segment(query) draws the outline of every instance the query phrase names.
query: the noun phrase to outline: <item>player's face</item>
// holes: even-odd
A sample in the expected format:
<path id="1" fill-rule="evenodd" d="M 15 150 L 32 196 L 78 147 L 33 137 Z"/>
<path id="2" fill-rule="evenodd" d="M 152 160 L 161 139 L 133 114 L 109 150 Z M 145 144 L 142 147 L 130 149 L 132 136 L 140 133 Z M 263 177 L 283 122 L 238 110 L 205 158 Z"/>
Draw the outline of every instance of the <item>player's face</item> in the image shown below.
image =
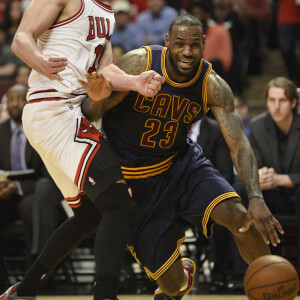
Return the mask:
<path id="1" fill-rule="evenodd" d="M 292 101 L 289 100 L 285 95 L 284 89 L 279 87 L 270 87 L 268 91 L 268 96 L 266 100 L 267 108 L 273 119 L 276 123 L 284 122 L 288 120 L 288 119 L 292 117 L 293 111 L 292 111 L 296 104 L 296 98 Z"/>
<path id="2" fill-rule="evenodd" d="M 202 58 L 203 48 L 203 34 L 200 26 L 190 26 L 176 25 L 172 27 L 172 31 L 166 39 L 166 47 L 168 47 L 168 51 L 167 64 L 168 72 L 174 73 L 179 76 L 190 77 L 194 75 L 197 72 L 200 60 Z"/>

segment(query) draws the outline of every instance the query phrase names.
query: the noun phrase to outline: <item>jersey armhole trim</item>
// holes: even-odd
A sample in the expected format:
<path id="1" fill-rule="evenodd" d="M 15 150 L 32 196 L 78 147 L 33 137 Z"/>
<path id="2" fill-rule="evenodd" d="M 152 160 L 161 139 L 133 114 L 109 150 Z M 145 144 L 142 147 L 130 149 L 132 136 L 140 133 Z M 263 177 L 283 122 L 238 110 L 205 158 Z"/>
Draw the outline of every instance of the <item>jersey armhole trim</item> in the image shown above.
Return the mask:
<path id="1" fill-rule="evenodd" d="M 67 19 L 59 21 L 60 22 L 56 22 L 48 29 L 51 29 L 65 25 L 72 22 L 79 17 L 83 13 L 85 6 L 84 0 L 81 0 L 81 6 L 78 12 L 74 15 Z"/>
<path id="2" fill-rule="evenodd" d="M 202 93 L 203 105 L 203 109 L 206 115 L 207 111 L 208 113 L 209 108 L 207 106 L 207 81 L 212 69 L 212 66 L 210 62 L 209 65 L 207 69 L 203 80 L 202 87 Z"/>

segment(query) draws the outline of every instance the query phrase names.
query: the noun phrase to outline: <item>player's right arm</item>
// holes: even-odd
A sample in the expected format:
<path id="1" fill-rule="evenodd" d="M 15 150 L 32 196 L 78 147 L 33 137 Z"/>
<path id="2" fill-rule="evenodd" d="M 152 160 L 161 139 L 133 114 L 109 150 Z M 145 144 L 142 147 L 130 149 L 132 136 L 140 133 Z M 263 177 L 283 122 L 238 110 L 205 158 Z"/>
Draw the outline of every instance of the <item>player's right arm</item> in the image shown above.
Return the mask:
<path id="1" fill-rule="evenodd" d="M 14 37 L 11 48 L 13 52 L 31 68 L 53 80 L 62 80 L 61 76 L 58 73 L 64 70 L 67 63 L 67 58 L 63 57 L 47 57 L 43 55 L 36 42 L 37 38 L 55 22 L 66 6 L 67 0 L 32 0 L 24 14 L 18 29 Z"/>
<path id="2" fill-rule="evenodd" d="M 89 121 L 95 121 L 102 117 L 104 113 L 122 101 L 129 93 L 129 91 L 114 92 L 107 98 L 102 102 L 96 102 L 98 95 L 101 95 L 101 85 L 99 85 L 100 81 L 103 82 L 103 77 L 99 77 L 94 75 L 87 77 L 87 82 L 78 81 L 83 85 L 87 92 L 90 98 L 88 98 L 83 102 L 82 107 L 82 111 Z M 147 70 L 147 50 L 143 48 L 139 49 L 133 50 L 125 54 L 121 57 L 119 61 L 116 65 L 122 70 L 126 73 L 132 75 L 138 75 Z"/>

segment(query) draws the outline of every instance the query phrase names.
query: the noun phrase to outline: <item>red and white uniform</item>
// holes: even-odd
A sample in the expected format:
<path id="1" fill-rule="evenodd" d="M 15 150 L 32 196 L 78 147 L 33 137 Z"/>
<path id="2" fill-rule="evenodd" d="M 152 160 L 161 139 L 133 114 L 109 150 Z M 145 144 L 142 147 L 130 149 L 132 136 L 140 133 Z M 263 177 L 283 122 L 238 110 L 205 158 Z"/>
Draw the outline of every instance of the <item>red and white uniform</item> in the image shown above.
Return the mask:
<path id="1" fill-rule="evenodd" d="M 97 137 L 93 138 L 87 121 L 82 122 L 81 103 L 86 97 L 85 91 L 78 81 L 87 72 L 96 71 L 102 49 L 111 36 L 115 25 L 114 15 L 111 6 L 95 0 L 81 0 L 81 8 L 75 15 L 68 19 L 55 23 L 40 36 L 37 43 L 44 55 L 51 57 L 58 56 L 68 58 L 68 64 L 65 70 L 59 73 L 64 81 L 52 81 L 45 76 L 33 70 L 29 80 L 29 90 L 26 105 L 23 112 L 23 125 L 27 138 L 40 155 L 54 180 L 71 206 L 76 206 L 79 202 L 86 171 L 97 150 L 101 147 L 97 141 Z"/>
<path id="2" fill-rule="evenodd" d="M 78 82 L 78 78 L 83 79 L 83 75 L 87 72 L 96 71 L 102 48 L 104 47 L 106 40 L 109 40 L 113 32 L 115 25 L 115 21 L 113 12 L 111 6 L 106 5 L 96 0 L 81 0 L 81 7 L 77 14 L 66 20 L 54 24 L 40 36 L 37 42 L 44 56 L 54 57 L 56 56 L 67 57 L 68 63 L 65 70 L 59 73 L 63 77 L 64 81 L 51 81 L 45 76 L 33 70 L 29 79 L 30 94 L 36 91 L 54 89 L 63 93 L 73 93 L 78 94 L 86 92 Z"/>

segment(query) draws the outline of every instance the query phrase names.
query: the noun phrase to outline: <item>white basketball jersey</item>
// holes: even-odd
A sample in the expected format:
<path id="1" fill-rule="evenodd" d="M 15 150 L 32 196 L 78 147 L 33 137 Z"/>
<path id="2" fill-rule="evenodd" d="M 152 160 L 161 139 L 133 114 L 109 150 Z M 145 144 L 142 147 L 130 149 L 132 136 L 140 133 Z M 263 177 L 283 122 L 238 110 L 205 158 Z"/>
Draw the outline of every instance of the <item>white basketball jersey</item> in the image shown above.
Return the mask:
<path id="1" fill-rule="evenodd" d="M 58 56 L 63 57 L 67 57 L 68 63 L 65 70 L 59 73 L 63 79 L 63 81 L 56 80 L 52 81 L 45 76 L 33 70 L 29 79 L 29 94 L 37 91 L 54 90 L 64 93 L 72 94 L 81 94 L 85 92 L 78 79 L 84 79 L 83 75 L 87 72 L 91 72 L 97 70 L 98 63 L 103 48 L 107 40 L 109 40 L 113 32 L 115 24 L 115 19 L 111 6 L 96 0 L 81 0 L 81 8 L 75 15 L 67 19 L 54 24 L 38 38 L 37 44 L 45 56 L 53 57 Z"/>

